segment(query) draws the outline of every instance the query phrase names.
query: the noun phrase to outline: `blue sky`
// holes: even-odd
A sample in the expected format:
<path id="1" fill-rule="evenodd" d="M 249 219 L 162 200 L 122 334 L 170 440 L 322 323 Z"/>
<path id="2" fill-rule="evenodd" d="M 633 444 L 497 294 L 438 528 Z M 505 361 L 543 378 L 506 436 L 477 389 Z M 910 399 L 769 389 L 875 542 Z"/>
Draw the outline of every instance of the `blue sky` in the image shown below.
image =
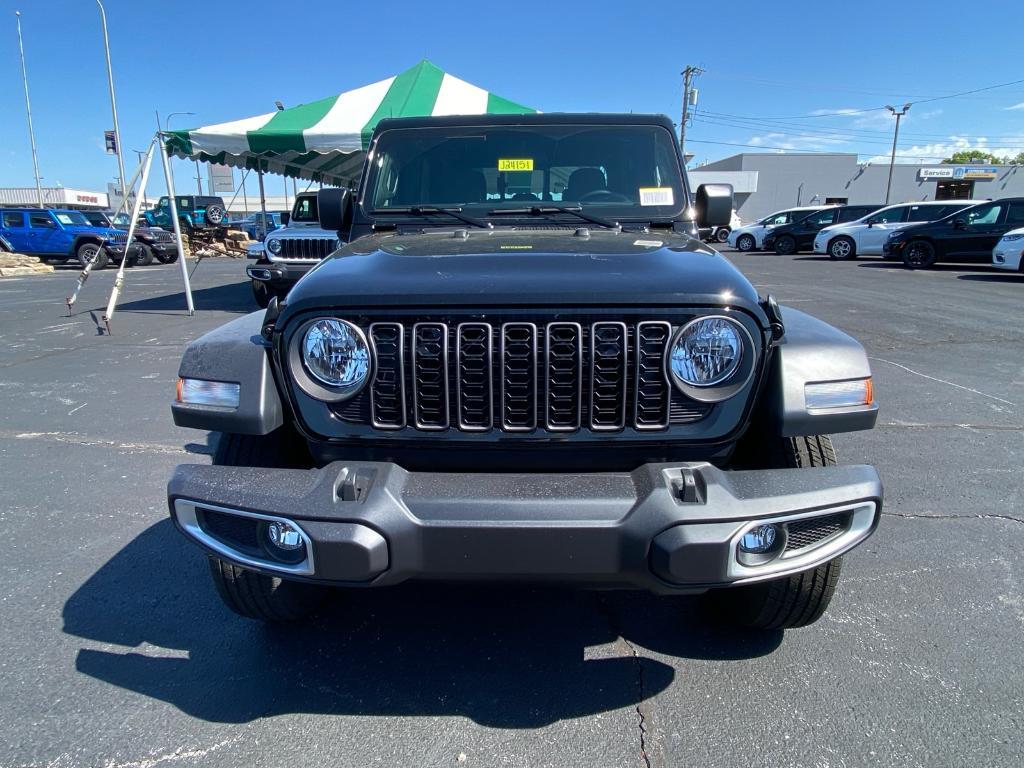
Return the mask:
<path id="1" fill-rule="evenodd" d="M 427 58 L 451 73 L 511 99 L 548 111 L 626 111 L 667 113 L 678 121 L 682 67 L 690 62 L 707 70 L 698 80 L 701 112 L 687 134 L 698 163 L 743 151 L 855 151 L 865 158 L 888 155 L 893 119 L 883 110 L 820 115 L 917 101 L 1024 78 L 1018 35 L 1024 26 L 1024 3 L 1000 3 L 998 12 L 922 1 L 841 3 L 687 2 L 514 2 L 476 3 L 392 1 L 381 5 L 313 0 L 293 4 L 260 0 L 195 3 L 106 0 L 124 148 L 142 149 L 155 128 L 154 112 L 195 111 L 196 117 L 175 117 L 174 127 L 213 123 L 269 111 L 277 98 L 290 106 L 379 80 Z M 43 183 L 101 189 L 117 174 L 115 160 L 103 152 L 102 134 L 111 124 L 98 11 L 93 0 L 0 0 L 0 91 L 6 98 L 0 127 L 0 187 L 33 185 L 13 11 L 20 9 Z M 1024 88 L 1023 84 L 914 105 L 901 128 L 900 155 L 922 161 L 941 158 L 956 148 L 982 147 L 1012 154 L 1024 151 Z M 189 172 L 182 163 L 175 172 L 182 187 Z"/>

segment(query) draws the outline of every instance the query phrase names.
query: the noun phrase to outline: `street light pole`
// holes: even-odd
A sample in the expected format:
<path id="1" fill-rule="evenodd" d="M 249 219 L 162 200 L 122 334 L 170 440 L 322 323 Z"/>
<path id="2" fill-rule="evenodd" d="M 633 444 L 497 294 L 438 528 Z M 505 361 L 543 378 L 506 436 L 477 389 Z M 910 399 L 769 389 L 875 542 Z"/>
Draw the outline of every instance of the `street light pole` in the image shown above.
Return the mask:
<path id="1" fill-rule="evenodd" d="M 38 208 L 44 208 L 43 200 L 34 131 L 32 119 L 27 76 L 20 20 L 20 11 L 16 11 L 19 46 L 23 76 L 23 80 L 29 133 L 37 194 Z"/>
<path id="2" fill-rule="evenodd" d="M 106 58 L 109 91 L 111 106 L 117 159 L 120 177 L 119 182 L 122 198 L 126 198 L 125 174 L 115 94 L 110 53 L 106 14 L 105 9 L 101 0 L 96 0 L 100 11 Z"/>
<path id="3" fill-rule="evenodd" d="M 912 103 L 908 103 L 903 106 L 902 110 L 898 111 L 892 106 L 887 105 L 886 108 L 896 119 L 894 135 L 887 185 L 885 200 L 885 205 L 889 205 L 891 191 L 891 187 L 897 147 L 898 135 L 901 117 L 906 114 Z"/>

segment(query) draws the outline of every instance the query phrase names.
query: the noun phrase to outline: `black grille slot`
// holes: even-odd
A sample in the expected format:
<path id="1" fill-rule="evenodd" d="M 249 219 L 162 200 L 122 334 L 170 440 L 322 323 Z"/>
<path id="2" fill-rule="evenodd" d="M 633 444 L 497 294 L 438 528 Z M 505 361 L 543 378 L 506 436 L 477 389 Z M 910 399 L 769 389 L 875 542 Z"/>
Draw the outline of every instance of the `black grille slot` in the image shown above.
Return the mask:
<path id="1" fill-rule="evenodd" d="M 579 323 L 560 322 L 547 324 L 545 339 L 545 366 L 546 386 L 545 419 L 546 428 L 551 431 L 574 431 L 579 429 L 581 416 L 583 347 L 582 340 L 582 329 Z"/>
<path id="2" fill-rule="evenodd" d="M 413 326 L 413 385 L 415 425 L 422 429 L 445 429 L 449 426 L 448 409 L 448 350 L 447 325 L 440 323 L 419 323 Z"/>
<path id="3" fill-rule="evenodd" d="M 404 375 L 404 327 L 398 323 L 375 323 L 370 326 L 369 335 L 374 354 L 376 368 L 371 388 L 371 416 L 373 426 L 382 429 L 398 429 L 404 427 L 406 423 Z"/>
<path id="4" fill-rule="evenodd" d="M 619 430 L 625 427 L 626 410 L 628 333 L 625 324 L 620 322 L 593 323 L 590 342 L 591 390 L 590 413 L 591 428 L 595 430 Z"/>
<path id="5" fill-rule="evenodd" d="M 787 524 L 787 531 L 788 535 L 785 552 L 789 552 L 806 548 L 821 543 L 845 530 L 849 527 L 850 517 L 850 512 L 844 512 L 794 521 Z"/>
<path id="6" fill-rule="evenodd" d="M 635 404 L 635 427 L 640 430 L 649 429 L 662 429 L 668 426 L 669 420 L 670 386 L 665 373 L 665 352 L 671 336 L 671 326 L 668 322 L 658 321 L 638 322 L 636 333 L 636 381 Z"/>
<path id="7" fill-rule="evenodd" d="M 502 403 L 502 428 L 511 431 L 531 431 L 537 427 L 537 327 L 531 323 L 504 323 L 501 332 Z"/>
<path id="8" fill-rule="evenodd" d="M 493 424 L 492 343 L 492 325 L 485 323 L 461 323 L 457 329 L 456 340 L 458 425 L 460 429 L 470 431 L 486 431 L 491 429 Z"/>
<path id="9" fill-rule="evenodd" d="M 198 516 L 201 527 L 210 535 L 228 545 L 243 549 L 256 550 L 260 548 L 258 535 L 259 523 L 257 519 L 242 516 L 223 513 L 197 507 Z"/>

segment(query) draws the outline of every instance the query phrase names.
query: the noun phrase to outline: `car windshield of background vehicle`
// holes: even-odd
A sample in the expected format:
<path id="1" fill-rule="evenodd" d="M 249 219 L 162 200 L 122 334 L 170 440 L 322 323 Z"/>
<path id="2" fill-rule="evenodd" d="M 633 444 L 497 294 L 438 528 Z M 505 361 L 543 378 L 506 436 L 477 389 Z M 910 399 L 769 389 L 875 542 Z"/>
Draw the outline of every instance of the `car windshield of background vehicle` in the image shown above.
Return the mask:
<path id="1" fill-rule="evenodd" d="M 442 207 L 462 209 L 476 216 L 485 216 L 489 210 L 529 208 L 546 204 L 577 206 L 598 216 L 644 220 L 677 218 L 687 203 L 673 138 L 664 128 L 649 125 L 619 126 L 537 125 L 533 126 L 397 129 L 381 133 L 369 170 L 362 204 L 367 215 L 394 209 Z"/>
<path id="2" fill-rule="evenodd" d="M 83 214 L 76 212 L 62 212 L 54 214 L 58 221 L 66 225 L 77 225 L 90 226 L 90 223 Z"/>
<path id="3" fill-rule="evenodd" d="M 291 219 L 296 222 L 318 222 L 318 216 L 317 198 L 313 196 L 308 196 L 299 199 L 296 204 L 294 214 Z"/>

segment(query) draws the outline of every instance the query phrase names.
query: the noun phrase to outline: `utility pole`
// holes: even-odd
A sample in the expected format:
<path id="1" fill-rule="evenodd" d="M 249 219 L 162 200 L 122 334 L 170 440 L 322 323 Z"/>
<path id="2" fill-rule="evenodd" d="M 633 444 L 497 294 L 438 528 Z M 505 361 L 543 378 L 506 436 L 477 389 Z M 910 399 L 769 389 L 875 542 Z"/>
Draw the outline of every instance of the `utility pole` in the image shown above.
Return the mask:
<path id="1" fill-rule="evenodd" d="M 680 148 L 685 160 L 685 134 L 687 123 L 689 119 L 689 107 L 696 104 L 696 92 L 692 87 L 694 78 L 705 72 L 702 68 L 691 65 L 687 65 L 681 74 L 684 80 L 680 129 Z"/>
<path id="2" fill-rule="evenodd" d="M 892 106 L 887 105 L 886 108 L 896 119 L 892 151 L 889 169 L 885 201 L 885 205 L 889 205 L 892 181 L 897 145 L 898 135 L 901 117 L 906 114 L 912 103 L 908 103 L 903 106 L 902 111 L 898 111 Z"/>
<path id="3" fill-rule="evenodd" d="M 116 154 L 119 171 L 119 183 L 122 199 L 126 199 L 126 181 L 118 119 L 113 78 L 106 16 L 105 9 L 101 0 L 96 0 L 100 11 L 106 58 L 109 92 L 111 105 Z"/>
<path id="4" fill-rule="evenodd" d="M 23 76 L 23 80 L 27 115 L 32 157 L 34 169 L 38 207 L 43 208 L 44 206 L 42 193 L 34 132 L 32 120 L 27 76 L 20 20 L 20 11 L 16 11 L 19 46 Z"/>

